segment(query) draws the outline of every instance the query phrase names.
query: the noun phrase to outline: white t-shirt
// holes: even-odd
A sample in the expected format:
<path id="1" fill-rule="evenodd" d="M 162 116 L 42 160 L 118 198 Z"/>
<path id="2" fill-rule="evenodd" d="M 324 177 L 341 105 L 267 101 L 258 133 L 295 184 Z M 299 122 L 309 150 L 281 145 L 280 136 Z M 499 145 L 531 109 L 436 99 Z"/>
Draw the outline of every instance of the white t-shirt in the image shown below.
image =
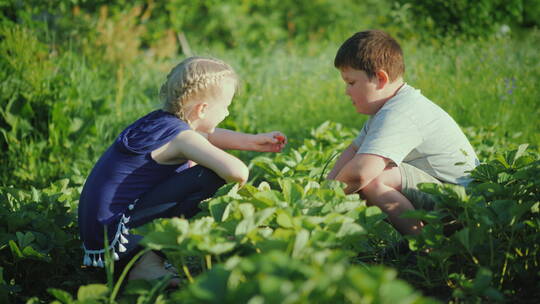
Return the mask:
<path id="1" fill-rule="evenodd" d="M 403 162 L 410 164 L 443 181 L 457 184 L 466 185 L 470 180 L 467 172 L 475 168 L 479 163 L 477 156 L 468 140 L 455 121 L 441 108 L 422 95 L 420 91 L 404 83 L 396 95 L 387 101 L 379 111 L 369 118 L 353 143 L 358 149 L 357 153 L 374 154 L 390 159 L 399 166 Z"/>

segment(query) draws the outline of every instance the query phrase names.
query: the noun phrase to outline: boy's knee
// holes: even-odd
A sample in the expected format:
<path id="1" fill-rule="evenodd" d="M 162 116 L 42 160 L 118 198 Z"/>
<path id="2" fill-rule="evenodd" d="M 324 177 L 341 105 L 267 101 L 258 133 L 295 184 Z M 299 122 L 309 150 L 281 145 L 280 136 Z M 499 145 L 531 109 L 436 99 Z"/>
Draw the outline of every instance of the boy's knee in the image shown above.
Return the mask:
<path id="1" fill-rule="evenodd" d="M 401 192 L 401 175 L 396 173 L 397 169 L 393 169 L 391 170 L 386 170 L 374 179 L 366 186 L 360 191 L 360 194 L 367 199 L 373 199 L 386 192 L 390 189 L 396 190 Z"/>
<path id="2" fill-rule="evenodd" d="M 383 179 L 380 176 L 374 179 L 360 191 L 361 195 L 367 199 L 370 199 L 374 197 L 379 193 L 385 188 L 387 187 L 384 183 Z"/>

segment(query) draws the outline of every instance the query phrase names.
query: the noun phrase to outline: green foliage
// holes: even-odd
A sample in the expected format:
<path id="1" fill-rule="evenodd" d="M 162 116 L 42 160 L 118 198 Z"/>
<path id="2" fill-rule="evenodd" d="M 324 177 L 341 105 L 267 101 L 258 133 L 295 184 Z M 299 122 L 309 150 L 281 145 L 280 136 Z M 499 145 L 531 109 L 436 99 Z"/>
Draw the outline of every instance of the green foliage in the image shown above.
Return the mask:
<path id="1" fill-rule="evenodd" d="M 341 124 L 327 121 L 310 132 L 311 138 L 305 139 L 303 145 L 296 149 L 291 149 L 290 153 L 278 155 L 272 158 L 264 156 L 255 157 L 251 162 L 251 173 L 253 181 L 257 181 L 259 176 L 264 175 L 266 181 L 277 184 L 279 178 L 287 177 L 306 182 L 310 180 L 315 180 L 319 182 L 325 179 L 331 168 L 329 165 L 337 156 L 337 151 L 341 151 L 345 149 L 356 135 L 357 131 L 353 129 L 344 128 Z"/>
<path id="2" fill-rule="evenodd" d="M 280 250 L 296 258 L 303 258 L 311 255 L 320 250 L 336 248 L 353 252 L 372 252 L 376 243 L 391 239 L 390 227 L 382 221 L 385 217 L 378 208 L 365 206 L 356 195 L 345 196 L 341 184 L 334 182 L 317 183 L 312 180 L 303 184 L 291 178 L 278 179 L 281 191 L 272 190 L 267 182 L 262 182 L 258 188 L 248 185 L 240 189 L 232 185 L 226 186 L 212 199 L 203 204 L 203 211 L 196 220 L 172 219 L 159 220 L 138 231 L 146 237 L 141 242 L 150 248 L 165 251 L 173 263 L 181 268 L 186 269 L 186 257 L 197 257 L 205 268 L 212 268 L 211 257 L 219 261 L 232 254 L 247 255 L 274 250 Z"/>
<path id="3" fill-rule="evenodd" d="M 80 176 L 80 170 L 86 171 L 91 164 L 87 160 L 96 158 L 108 141 L 112 140 L 122 122 L 113 122 L 101 116 L 113 114 L 118 116 L 124 106 L 128 107 L 129 103 L 121 99 L 136 99 L 137 103 L 132 109 L 145 107 L 148 102 L 145 92 L 134 92 L 132 84 L 135 78 L 131 71 L 140 68 L 135 65 L 128 68 L 105 65 L 91 66 L 100 62 L 86 62 L 74 52 L 66 51 L 60 55 L 51 50 L 50 46 L 41 42 L 33 31 L 19 26 L 9 27 L 0 27 L 0 114 L 0 157 L 4 160 L 0 176 L 0 185 L 17 185 L 30 182 L 37 186 L 44 186 L 51 180 L 72 176 Z M 119 71 L 115 80 L 110 81 L 109 70 Z M 102 63 L 104 58 L 98 58 Z M 142 78 L 137 76 L 137 81 Z"/>
<path id="4" fill-rule="evenodd" d="M 426 1 L 418 0 L 399 0 L 398 3 L 405 5 L 410 11 L 410 20 L 416 25 L 415 30 L 431 36 L 434 33 L 439 35 L 448 36 L 460 35 L 471 37 L 486 36 L 500 30 L 501 25 L 512 25 L 521 23 L 523 16 L 523 3 L 532 1 L 512 0 L 513 1 L 498 0 L 481 0 L 477 1 L 457 0 L 446 1 L 444 0 Z"/>
<path id="5" fill-rule="evenodd" d="M 431 251 L 428 255 L 418 257 L 419 271 L 418 276 L 425 277 L 427 272 L 431 272 L 431 281 L 446 281 L 454 289 L 453 296 L 459 299 L 487 299 L 491 301 L 502 301 L 503 296 L 523 300 L 527 298 L 532 299 L 538 296 L 538 283 L 536 279 L 540 270 L 538 262 L 540 258 L 540 219 L 539 215 L 540 189 L 540 160 L 537 152 L 526 153 L 526 145 L 522 145 L 518 149 L 499 154 L 492 161 L 480 165 L 471 174 L 475 181 L 466 189 L 458 186 L 425 184 L 421 189 L 435 196 L 436 204 L 435 211 L 416 211 L 408 215 L 422 219 L 428 224 L 421 235 L 410 239 L 410 246 L 417 251 Z M 432 269 L 439 269 L 438 275 Z M 431 284 L 431 282 L 423 282 L 420 284 Z"/>
<path id="6" fill-rule="evenodd" d="M 530 27 L 534 26 L 539 27 L 540 25 L 540 4 L 536 1 L 523 1 L 523 24 L 526 26 L 530 26 Z"/>
<path id="7" fill-rule="evenodd" d="M 213 0 L 196 2 L 182 0 L 168 1 L 163 7 L 156 6 L 155 11 L 156 16 L 163 10 L 168 18 L 167 23 L 176 31 L 182 31 L 187 33 L 188 37 L 196 41 L 204 40 L 222 43 L 230 47 L 246 46 L 263 48 L 273 45 L 277 42 L 291 40 L 305 41 L 309 39 L 316 39 L 327 38 L 329 34 L 339 31 L 347 33 L 351 31 L 352 18 L 359 16 L 372 17 L 368 15 L 368 4 L 360 5 L 351 0 L 329 1 L 309 1 L 305 0 L 292 2 L 274 1 L 230 1 L 225 3 Z M 378 8 L 373 1 L 369 1 L 373 9 Z"/>
<path id="8" fill-rule="evenodd" d="M 0 258 L 0 263 L 3 268 L 3 276 L 6 282 L 0 282 L 3 290 L 8 290 L 9 294 L 24 294 L 29 290 L 44 290 L 50 284 L 78 284 L 74 282 L 65 281 L 65 276 L 77 265 L 82 257 L 79 243 L 75 237 L 78 232 L 75 224 L 74 203 L 78 197 L 79 193 L 78 189 L 69 186 L 69 181 L 65 179 L 54 183 L 45 189 L 22 190 L 9 187 L 0 187 Z M 47 274 L 47 281 L 43 278 L 37 279 L 42 274 Z"/>
<path id="9" fill-rule="evenodd" d="M 0 190 L 1 199 L 6 205 L 2 214 L 3 229 L 1 251 L 4 279 L 0 284 L 2 295 L 19 299 L 30 288 L 48 288 L 49 294 L 62 303 L 79 303 L 90 300 L 100 303 L 129 302 L 200 301 L 205 302 L 245 300 L 260 301 L 343 301 L 356 302 L 367 298 L 389 303 L 398 300 L 415 303 L 431 301 L 420 296 L 403 281 L 395 280 L 395 271 L 363 264 L 378 262 L 381 251 L 400 240 L 397 232 L 384 220 L 386 216 L 377 207 L 369 207 L 356 195 L 345 195 L 339 182 L 321 180 L 325 166 L 332 166 L 334 151 L 344 148 L 356 132 L 339 124 L 327 122 L 311 131 L 312 137 L 306 138 L 301 146 L 273 158 L 254 158 L 250 165 L 252 171 L 257 173 L 257 188 L 250 183 L 241 188 L 234 184 L 223 186 L 214 197 L 201 204 L 202 212 L 189 221 L 177 218 L 157 220 L 136 230 L 145 237 L 142 242 L 147 248 L 165 252 L 171 262 L 184 272 L 186 281 L 178 292 L 165 296 L 166 279 L 155 282 L 130 282 L 120 295 L 119 290 L 127 269 L 114 285 L 110 276 L 107 285 L 79 284 L 68 287 L 28 285 L 25 273 L 36 271 L 64 277 L 67 270 L 76 268 L 81 258 L 74 217 L 74 206 L 81 188 L 70 186 L 68 180 L 62 180 L 46 189 L 26 191 L 5 187 Z M 407 278 L 414 286 L 430 293 L 435 289 L 439 298 L 447 296 L 456 300 L 479 300 L 500 301 L 526 297 L 539 287 L 534 279 L 538 272 L 540 223 L 538 217 L 540 163 L 538 152 L 526 152 L 526 145 L 502 154 L 490 155 L 494 142 L 485 142 L 480 152 L 491 156 L 490 161 L 481 165 L 471 173 L 475 180 L 469 187 L 424 185 L 423 190 L 435 196 L 437 209 L 429 212 L 418 210 L 407 215 L 422 219 L 427 224 L 419 236 L 409 238 L 409 246 L 417 252 L 430 252 L 418 255 L 416 265 L 395 263 L 402 278 Z M 67 288 L 77 293 L 76 297 L 62 290 Z M 473 136 L 479 140 L 484 133 L 478 132 Z"/>
<path id="10" fill-rule="evenodd" d="M 349 265 L 346 258 L 338 252 L 326 251 L 320 251 L 304 259 L 294 259 L 279 250 L 251 256 L 247 258 L 232 257 L 223 264 L 215 267 L 201 276 L 187 288 L 172 295 L 172 300 L 184 303 L 251 303 L 255 302 L 268 303 L 431 303 L 437 302 L 422 297 L 416 293 L 404 282 L 396 279 L 396 272 L 391 270 L 380 267 L 365 269 L 358 266 Z"/>
<path id="11" fill-rule="evenodd" d="M 504 36 L 472 41 L 454 38 L 452 34 L 481 35 L 498 30 L 500 24 L 538 26 L 538 1 L 517 1 L 444 2 L 401 1 L 396 7 L 385 1 L 238 1 L 95 1 L 81 0 L 33 1 L 0 1 L 0 287 L 0 302 L 42 303 L 54 299 L 62 303 L 159 303 L 183 301 L 324 302 L 428 302 L 408 285 L 448 302 L 515 301 L 538 296 L 539 211 L 538 129 L 533 122 L 540 115 L 537 96 L 540 77 L 536 46 L 540 41 L 539 31 L 530 31 L 520 39 Z M 147 247 L 163 250 L 186 275 L 180 291 L 165 294 L 166 279 L 156 282 L 130 282 L 120 290 L 125 274 L 113 282 L 113 268 L 107 267 L 107 285 L 92 270 L 80 268 L 81 252 L 76 223 L 76 207 L 80 189 L 93 163 L 125 125 L 158 106 L 157 89 L 172 66 L 181 60 L 175 34 L 184 32 L 195 53 L 220 57 L 233 64 L 244 82 L 224 126 L 247 132 L 282 130 L 289 136 L 290 147 L 279 155 L 238 153 L 250 165 L 251 182 L 241 189 L 228 184 L 212 199 L 202 204 L 203 211 L 193 220 L 174 219 L 157 221 L 140 229 Z M 472 174 L 476 181 L 467 188 L 423 186 L 438 199 L 437 211 L 410 213 L 428 223 L 419 237 L 409 239 L 409 246 L 419 253 L 414 264 L 409 256 L 395 261 L 381 257 L 400 237 L 377 207 L 367 207 L 359 197 L 345 195 L 340 184 L 323 181 L 338 154 L 352 141 L 364 119 L 353 112 L 343 90 L 343 84 L 331 63 L 338 45 L 353 32 L 367 28 L 382 28 L 400 37 L 407 62 L 407 81 L 450 113 L 465 130 L 483 163 Z M 442 40 L 410 40 L 414 31 L 452 35 Z M 516 144 L 531 141 L 528 151 Z M 382 262 L 396 269 L 371 266 Z"/>

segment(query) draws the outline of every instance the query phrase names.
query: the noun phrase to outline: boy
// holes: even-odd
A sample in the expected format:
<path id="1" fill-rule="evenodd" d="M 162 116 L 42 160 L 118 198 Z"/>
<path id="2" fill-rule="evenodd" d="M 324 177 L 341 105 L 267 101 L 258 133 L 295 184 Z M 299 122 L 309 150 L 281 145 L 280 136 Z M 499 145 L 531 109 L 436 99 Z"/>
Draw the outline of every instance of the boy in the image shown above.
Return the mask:
<path id="1" fill-rule="evenodd" d="M 368 204 L 380 207 L 387 215 L 392 225 L 402 234 L 419 234 L 422 224 L 419 220 L 400 218 L 403 212 L 417 208 L 428 209 L 433 208 L 433 204 L 428 195 L 418 190 L 417 184 L 422 182 L 435 183 L 451 183 L 465 185 L 470 181 L 466 172 L 472 170 L 479 162 L 471 145 L 457 124 L 446 112 L 422 95 L 419 91 L 408 85 L 403 81 L 404 67 L 403 55 L 400 45 L 388 34 L 379 30 L 370 30 L 357 33 L 344 42 L 337 52 L 334 63 L 346 84 L 346 91 L 358 113 L 370 115 L 357 138 L 341 155 L 327 177 L 346 183 L 345 193 L 359 193 L 366 199 Z"/>

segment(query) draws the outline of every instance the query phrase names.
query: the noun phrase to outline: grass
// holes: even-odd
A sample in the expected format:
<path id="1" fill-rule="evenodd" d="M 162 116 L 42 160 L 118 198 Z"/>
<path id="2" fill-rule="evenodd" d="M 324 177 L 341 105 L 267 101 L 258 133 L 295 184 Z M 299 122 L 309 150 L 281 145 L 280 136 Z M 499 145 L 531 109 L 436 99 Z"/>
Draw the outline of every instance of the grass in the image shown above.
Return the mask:
<path id="1" fill-rule="evenodd" d="M 82 173 L 88 172 L 96 160 L 122 129 L 137 118 L 160 106 L 158 91 L 168 72 L 182 57 L 166 60 L 159 60 L 142 52 L 133 57 L 111 62 L 88 50 L 79 53 L 70 49 L 46 56 L 47 45 L 24 33 L 24 39 L 15 37 L 2 42 L 6 54 L 14 54 L 9 43 L 19 46 L 22 58 L 34 58 L 36 54 L 42 54 L 38 60 L 18 62 L 16 57 L 4 62 L 17 73 L 5 72 L 4 96 L 21 96 L 19 103 L 38 108 L 29 121 L 40 121 L 41 134 L 21 123 L 20 129 L 12 128 L 9 132 L 13 138 L 26 138 L 26 144 L 11 147 L 7 157 L 10 163 L 3 176 L 11 176 L 11 169 L 22 180 L 45 185 L 50 179 L 47 172 L 53 171 L 51 179 L 69 176 L 73 166 Z M 524 143 L 540 144 L 539 124 L 540 68 L 536 47 L 540 41 L 540 31 L 531 31 L 519 37 L 501 37 L 475 41 L 450 40 L 421 43 L 415 40 L 401 40 L 406 62 L 405 80 L 447 111 L 461 127 L 486 128 L 493 131 L 495 137 L 504 137 L 515 144 Z M 292 146 L 298 146 L 313 128 L 328 120 L 339 122 L 348 127 L 359 129 L 367 117 L 356 113 L 344 91 L 345 87 L 332 63 L 336 50 L 345 37 L 337 37 L 334 41 L 313 42 L 301 45 L 285 44 L 258 51 L 245 48 L 229 50 L 193 47 L 198 55 L 211 55 L 228 61 L 236 68 L 242 80 L 241 89 L 232 106 L 230 116 L 222 126 L 249 132 L 280 130 L 286 133 Z M 86 123 L 90 121 L 92 131 L 70 132 L 75 117 Z M 57 150 L 66 148 L 71 150 L 76 163 L 61 163 L 73 156 L 58 156 Z M 40 88 L 45 81 L 50 93 L 44 93 Z M 38 112 L 49 107 L 54 114 Z M 13 86 L 9 83 L 29 83 L 25 86 Z M 55 170 L 42 170 L 53 165 Z M 16 185 L 20 181 L 9 181 Z"/>
<path id="2" fill-rule="evenodd" d="M 524 39 L 496 38 L 479 41 L 450 41 L 438 46 L 420 44 L 416 41 L 402 41 L 406 64 L 405 81 L 422 91 L 424 95 L 443 108 L 463 127 L 492 128 L 498 136 L 509 136 L 517 143 L 540 144 L 540 137 L 537 119 L 540 115 L 540 89 L 537 85 L 540 81 L 540 64 L 537 58 L 536 46 L 540 41 L 540 32 L 533 32 L 526 35 Z M 299 47 L 291 45 L 255 54 L 249 49 L 219 50 L 206 49 L 199 54 L 218 57 L 230 62 L 240 74 L 241 88 L 233 103 L 230 116 L 222 126 L 250 132 L 281 130 L 292 139 L 292 144 L 299 143 L 309 134 L 309 130 L 327 120 L 339 122 L 346 126 L 359 129 L 367 117 L 356 113 L 344 91 L 345 87 L 337 71 L 333 66 L 333 59 L 339 42 L 327 43 L 321 48 L 311 45 Z M 157 92 L 169 69 L 184 58 L 180 57 L 164 62 L 145 60 L 125 68 L 122 91 L 115 87 L 114 77 L 110 83 L 101 81 L 99 91 L 113 91 L 107 98 L 114 113 L 98 119 L 97 123 L 110 139 L 131 121 L 160 105 Z M 120 91 L 123 95 L 120 106 L 116 95 Z M 78 83 L 79 86 L 92 86 L 92 83 Z M 91 88 L 86 87 L 77 90 L 87 91 Z"/>

